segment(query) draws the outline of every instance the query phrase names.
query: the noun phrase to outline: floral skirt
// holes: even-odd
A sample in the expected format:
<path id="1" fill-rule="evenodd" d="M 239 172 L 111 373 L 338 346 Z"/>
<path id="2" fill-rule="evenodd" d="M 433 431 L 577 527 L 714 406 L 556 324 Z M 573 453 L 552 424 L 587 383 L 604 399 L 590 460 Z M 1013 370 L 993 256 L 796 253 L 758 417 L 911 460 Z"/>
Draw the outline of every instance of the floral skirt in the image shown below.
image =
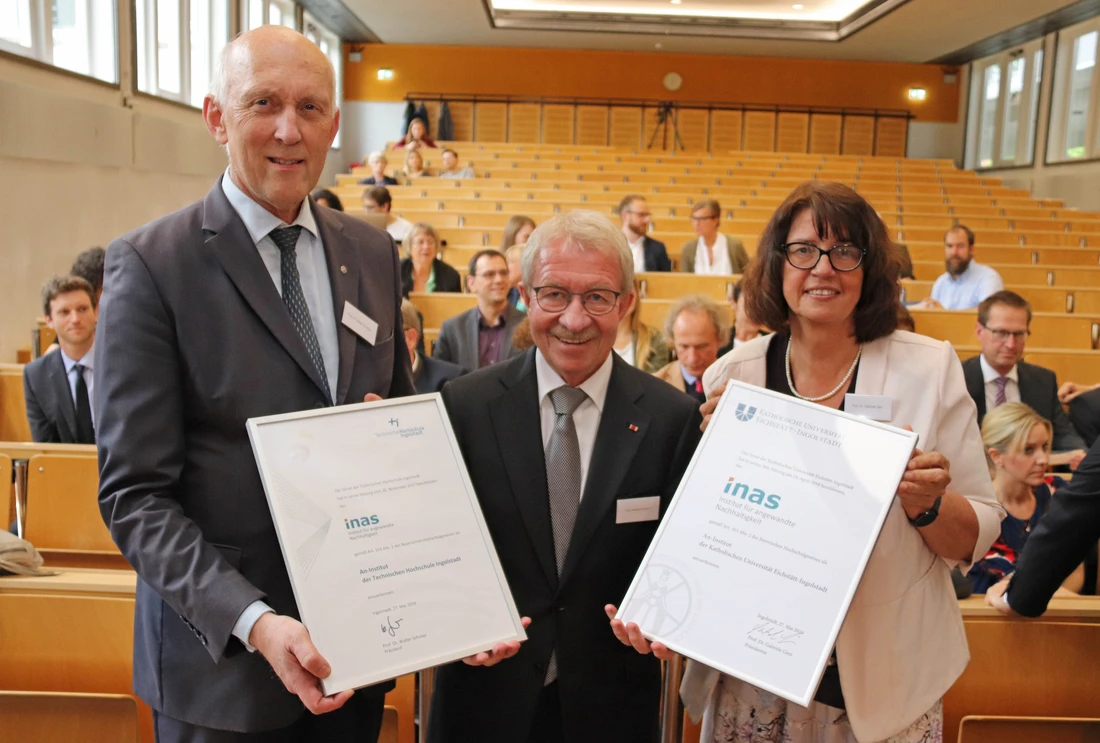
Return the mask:
<path id="1" fill-rule="evenodd" d="M 707 743 L 856 743 L 845 711 L 817 703 L 805 708 L 732 677 L 723 675 L 715 696 L 714 705 L 707 713 L 703 729 L 713 728 Z M 907 728 L 880 743 L 943 743 L 943 714 L 941 700 Z"/>

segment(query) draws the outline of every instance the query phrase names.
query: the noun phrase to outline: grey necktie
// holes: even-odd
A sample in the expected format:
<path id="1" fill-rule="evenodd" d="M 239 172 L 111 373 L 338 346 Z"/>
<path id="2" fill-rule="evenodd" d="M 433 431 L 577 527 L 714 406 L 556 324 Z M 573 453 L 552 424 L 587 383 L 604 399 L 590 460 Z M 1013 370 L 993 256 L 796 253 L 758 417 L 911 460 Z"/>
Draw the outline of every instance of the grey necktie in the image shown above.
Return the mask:
<path id="1" fill-rule="evenodd" d="M 298 269 L 296 263 L 296 245 L 302 226 L 292 226 L 274 230 L 269 234 L 281 253 L 280 268 L 283 300 L 289 310 L 292 321 L 305 344 L 309 356 L 318 371 L 326 389 L 326 397 L 332 398 L 328 392 L 328 379 L 319 344 L 302 288 Z"/>
<path id="2" fill-rule="evenodd" d="M 561 575 L 577 515 L 581 493 L 581 464 L 578 437 L 572 414 L 587 398 L 586 392 L 578 388 L 563 386 L 550 392 L 550 397 L 555 413 L 554 429 L 545 453 L 551 522 L 553 532 L 557 573 Z M 557 677 L 556 652 L 552 651 L 544 684 L 551 684 Z"/>

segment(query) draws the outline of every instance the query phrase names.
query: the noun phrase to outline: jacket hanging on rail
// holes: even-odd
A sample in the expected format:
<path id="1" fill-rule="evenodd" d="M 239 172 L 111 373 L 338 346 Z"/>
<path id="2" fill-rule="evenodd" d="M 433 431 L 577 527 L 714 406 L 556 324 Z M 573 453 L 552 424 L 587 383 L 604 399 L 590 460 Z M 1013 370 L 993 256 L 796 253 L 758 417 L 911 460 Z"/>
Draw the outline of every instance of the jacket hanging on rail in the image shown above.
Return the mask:
<path id="1" fill-rule="evenodd" d="M 440 105 L 436 139 L 446 141 L 454 141 L 454 125 L 452 116 L 447 101 L 442 101 Z"/>

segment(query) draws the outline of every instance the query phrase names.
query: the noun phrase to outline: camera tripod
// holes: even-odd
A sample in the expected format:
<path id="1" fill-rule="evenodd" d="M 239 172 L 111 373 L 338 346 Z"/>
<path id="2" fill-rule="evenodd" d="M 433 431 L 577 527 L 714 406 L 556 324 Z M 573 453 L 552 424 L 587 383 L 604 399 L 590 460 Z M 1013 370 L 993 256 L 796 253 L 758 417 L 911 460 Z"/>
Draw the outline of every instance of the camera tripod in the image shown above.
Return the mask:
<path id="1" fill-rule="evenodd" d="M 673 143 L 672 150 L 675 155 L 679 149 L 684 151 L 685 147 L 679 131 L 677 119 L 673 103 L 669 101 L 663 101 L 659 103 L 657 114 L 657 122 L 646 149 L 652 149 L 659 133 L 661 133 L 662 149 L 668 149 L 668 135 L 670 122 L 673 135 Z"/>

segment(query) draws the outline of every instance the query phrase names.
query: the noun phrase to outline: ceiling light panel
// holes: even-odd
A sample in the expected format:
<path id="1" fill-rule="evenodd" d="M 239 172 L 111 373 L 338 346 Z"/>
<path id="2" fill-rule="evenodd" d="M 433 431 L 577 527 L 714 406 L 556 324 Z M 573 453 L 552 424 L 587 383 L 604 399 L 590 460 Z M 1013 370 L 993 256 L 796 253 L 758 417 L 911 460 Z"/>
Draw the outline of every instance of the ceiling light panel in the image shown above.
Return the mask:
<path id="1" fill-rule="evenodd" d="M 801 3 L 793 4 L 788 0 L 744 0 L 737 2 L 714 0 L 682 0 L 677 4 L 672 4 L 667 0 L 544 0 L 487 0 L 493 10 L 538 13 L 580 13 L 596 15 L 654 15 L 720 19 L 820 21 L 839 23 L 869 6 L 877 4 L 877 0 L 805 0 Z"/>

